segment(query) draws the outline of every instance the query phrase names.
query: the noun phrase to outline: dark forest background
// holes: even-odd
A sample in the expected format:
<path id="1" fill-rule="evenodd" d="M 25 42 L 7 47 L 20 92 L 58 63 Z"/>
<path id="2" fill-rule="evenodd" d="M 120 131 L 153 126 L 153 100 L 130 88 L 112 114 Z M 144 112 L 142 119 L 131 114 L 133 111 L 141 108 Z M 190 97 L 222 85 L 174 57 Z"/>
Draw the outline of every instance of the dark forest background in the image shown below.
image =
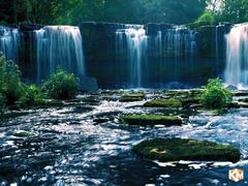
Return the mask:
<path id="1" fill-rule="evenodd" d="M 151 22 L 158 23 L 164 23 L 185 24 L 199 21 L 212 23 L 222 21 L 227 21 L 235 23 L 247 21 L 248 19 L 248 0 L 0 0 L 0 19 L 1 23 L 8 24 L 30 23 L 45 24 L 77 24 L 84 21 L 101 21 L 110 22 L 133 23 L 142 24 Z"/>

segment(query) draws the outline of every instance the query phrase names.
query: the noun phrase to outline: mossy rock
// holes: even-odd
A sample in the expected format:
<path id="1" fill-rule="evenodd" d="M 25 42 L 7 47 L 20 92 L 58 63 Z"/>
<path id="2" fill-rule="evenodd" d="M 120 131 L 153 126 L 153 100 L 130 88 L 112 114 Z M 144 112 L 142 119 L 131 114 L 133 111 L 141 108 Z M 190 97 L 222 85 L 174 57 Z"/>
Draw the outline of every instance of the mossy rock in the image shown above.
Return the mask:
<path id="1" fill-rule="evenodd" d="M 187 91 L 183 90 L 181 91 L 175 90 L 170 90 L 166 92 L 165 95 L 171 97 L 178 97 L 189 96 L 190 95 L 190 91 L 186 90 Z"/>
<path id="2" fill-rule="evenodd" d="M 194 97 L 190 98 L 182 98 L 181 101 L 183 106 L 185 107 L 193 105 L 197 105 L 200 104 L 200 98 Z"/>
<path id="3" fill-rule="evenodd" d="M 34 136 L 34 134 L 30 132 L 26 131 L 18 131 L 14 133 L 13 136 L 23 138 L 30 137 Z"/>
<path id="4" fill-rule="evenodd" d="M 201 141 L 189 139 L 181 139 L 176 138 L 172 139 L 157 139 L 148 141 L 144 141 L 134 147 L 134 152 L 141 156 L 152 160 L 156 160 L 164 162 L 179 161 L 179 160 L 198 161 L 227 161 L 236 162 L 240 160 L 241 155 L 239 150 L 235 148 L 230 145 L 219 144 L 211 142 L 205 141 Z"/>
<path id="5" fill-rule="evenodd" d="M 183 119 L 177 116 L 168 116 L 158 115 L 146 114 L 148 115 L 142 114 L 144 115 L 128 115 L 122 118 L 124 121 L 125 122 L 130 125 L 148 126 L 160 125 L 164 125 L 168 127 L 173 126 L 179 126 L 183 124 Z"/>
<path id="6" fill-rule="evenodd" d="M 139 101 L 143 101 L 145 97 L 145 95 L 141 93 L 137 93 L 133 94 L 126 94 L 122 96 L 121 95 L 120 102 L 132 102 Z"/>
<path id="7" fill-rule="evenodd" d="M 181 100 L 172 98 L 170 99 L 157 99 L 150 101 L 146 102 L 144 105 L 144 107 L 164 107 L 175 108 L 179 108 L 183 106 Z"/>

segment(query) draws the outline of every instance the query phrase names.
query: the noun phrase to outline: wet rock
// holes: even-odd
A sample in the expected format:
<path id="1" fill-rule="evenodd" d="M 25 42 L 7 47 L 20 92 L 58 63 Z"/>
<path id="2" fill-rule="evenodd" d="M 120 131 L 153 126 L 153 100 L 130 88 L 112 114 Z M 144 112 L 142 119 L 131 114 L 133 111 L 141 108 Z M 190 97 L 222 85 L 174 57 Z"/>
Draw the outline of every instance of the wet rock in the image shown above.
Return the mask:
<path id="1" fill-rule="evenodd" d="M 146 96 L 142 93 L 134 93 L 132 94 L 126 94 L 122 96 L 121 95 L 120 102 L 128 102 L 143 101 L 145 97 Z"/>
<path id="2" fill-rule="evenodd" d="M 134 147 L 134 152 L 135 152 L 143 157 L 153 160 L 158 160 L 164 162 L 184 160 L 195 161 L 227 161 L 236 162 L 240 160 L 240 153 L 238 149 L 236 149 L 230 145 L 219 144 L 211 142 L 205 141 L 201 141 L 190 139 L 181 139 L 176 138 L 172 139 L 157 139 L 148 141 L 144 141 Z"/>
<path id="3" fill-rule="evenodd" d="M 44 100 L 44 102 L 40 105 L 39 106 L 40 108 L 44 108 L 57 107 L 63 107 L 64 105 L 64 103 L 63 102 L 59 100 L 55 100 L 51 99 L 52 100 Z"/>
<path id="4" fill-rule="evenodd" d="M 244 102 L 234 102 L 230 104 L 229 103 L 228 108 L 248 108 L 248 103 Z"/>
<path id="5" fill-rule="evenodd" d="M 164 107 L 177 108 L 181 108 L 183 106 L 181 100 L 172 98 L 170 99 L 157 99 L 150 101 L 146 102 L 144 105 L 144 107 Z"/>
<path id="6" fill-rule="evenodd" d="M 233 95 L 234 96 L 238 97 L 243 96 L 248 96 L 248 91 L 237 91 L 239 92 L 234 92 Z"/>
<path id="7" fill-rule="evenodd" d="M 181 98 L 182 105 L 185 107 L 191 107 L 193 105 L 199 105 L 200 103 L 200 99 L 198 98 L 183 98 L 182 100 Z"/>
<path id="8" fill-rule="evenodd" d="M 25 131 L 22 130 L 14 132 L 13 136 L 23 138 L 30 137 L 34 136 L 34 134 L 28 131 Z"/>
<path id="9" fill-rule="evenodd" d="M 2 120 L 6 120 L 15 118 L 23 116 L 34 113 L 36 111 L 25 111 L 23 110 L 19 111 L 13 111 L 15 110 L 6 112 L 5 113 L 1 115 L 0 121 Z"/>
<path id="10" fill-rule="evenodd" d="M 97 118 L 93 120 L 94 122 L 99 123 L 105 123 L 109 121 L 109 118 Z"/>
<path id="11" fill-rule="evenodd" d="M 248 103 L 248 98 L 244 98 L 242 99 L 237 100 L 240 102 L 247 103 Z"/>
<path id="12" fill-rule="evenodd" d="M 168 127 L 176 125 L 177 126 L 179 126 L 183 124 L 183 119 L 178 116 L 172 116 L 154 115 L 149 114 L 145 115 L 128 115 L 123 117 L 124 122 L 128 123 L 130 125 L 150 126 L 157 125 L 164 125 Z"/>
<path id="13" fill-rule="evenodd" d="M 82 101 L 86 103 L 98 104 L 100 102 L 99 97 L 93 96 L 89 96 L 81 98 Z"/>

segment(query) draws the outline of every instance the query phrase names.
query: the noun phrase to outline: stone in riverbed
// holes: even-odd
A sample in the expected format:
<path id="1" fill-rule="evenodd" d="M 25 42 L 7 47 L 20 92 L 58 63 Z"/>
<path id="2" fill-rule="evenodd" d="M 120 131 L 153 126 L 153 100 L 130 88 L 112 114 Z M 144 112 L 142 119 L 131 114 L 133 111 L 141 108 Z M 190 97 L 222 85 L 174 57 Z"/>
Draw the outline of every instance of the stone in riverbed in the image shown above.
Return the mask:
<path id="1" fill-rule="evenodd" d="M 34 136 L 34 134 L 30 132 L 22 130 L 14 132 L 13 136 L 23 138 L 30 137 Z"/>
<path id="2" fill-rule="evenodd" d="M 172 99 L 157 99 L 150 101 L 146 102 L 144 105 L 144 107 L 162 107 L 177 108 L 181 108 L 183 106 L 181 101 L 178 99 L 170 98 Z"/>
<path id="3" fill-rule="evenodd" d="M 120 102 L 128 102 L 143 101 L 145 97 L 146 96 L 142 93 L 135 93 L 131 94 L 127 94 L 123 95 L 120 99 Z"/>
<path id="4" fill-rule="evenodd" d="M 201 141 L 190 139 L 184 139 L 175 138 L 171 139 L 159 139 L 144 141 L 134 147 L 133 151 L 145 158 L 166 162 L 183 160 L 194 161 L 227 161 L 236 162 L 240 160 L 240 154 L 239 150 L 235 148 L 230 145 L 219 144 L 211 142 L 205 141 Z"/>
<path id="5" fill-rule="evenodd" d="M 179 126 L 183 124 L 183 119 L 178 116 L 170 116 L 156 115 L 148 114 L 146 115 L 128 115 L 124 117 L 123 118 L 124 122 L 128 123 L 130 125 L 149 126 L 158 125 L 164 125 L 168 127 L 173 126 Z"/>

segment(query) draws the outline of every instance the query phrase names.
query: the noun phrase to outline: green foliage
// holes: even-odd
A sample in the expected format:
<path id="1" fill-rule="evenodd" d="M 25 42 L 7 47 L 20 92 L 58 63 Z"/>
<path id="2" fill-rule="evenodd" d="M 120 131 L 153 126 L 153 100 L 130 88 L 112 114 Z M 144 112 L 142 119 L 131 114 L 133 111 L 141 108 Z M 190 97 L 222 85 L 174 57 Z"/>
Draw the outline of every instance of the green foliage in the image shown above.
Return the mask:
<path id="1" fill-rule="evenodd" d="M 44 96 L 41 90 L 38 86 L 34 85 L 30 85 L 28 86 L 24 86 L 22 95 L 20 99 L 20 102 L 22 106 L 36 106 L 44 104 Z"/>
<path id="2" fill-rule="evenodd" d="M 239 23 L 248 21 L 248 1 L 246 0 L 223 0 L 222 3 L 221 10 L 217 13 L 219 21 L 226 21 L 234 23 Z"/>
<path id="3" fill-rule="evenodd" d="M 55 73 L 51 75 L 49 79 L 45 82 L 43 86 L 43 90 L 48 94 L 48 96 L 54 99 L 65 100 L 71 99 L 75 97 L 78 89 L 78 86 L 77 79 L 74 74 L 67 73 L 64 71 L 60 69 L 58 69 Z"/>
<path id="4" fill-rule="evenodd" d="M 232 95 L 229 91 L 229 90 L 224 87 L 221 80 L 218 78 L 214 79 L 210 79 L 207 84 L 204 88 L 204 90 L 201 96 L 201 102 L 206 108 L 213 109 L 221 109 L 228 105 L 232 100 Z"/>
<path id="5" fill-rule="evenodd" d="M 9 23 L 13 23 L 28 22 L 44 24 L 77 24 L 83 21 L 103 21 L 112 22 L 135 23 L 161 22 L 176 23 L 188 23 L 193 21 L 201 15 L 207 5 L 206 0 L 124 0 L 52 0 L 9 0 L 0 4 L 1 11 L 0 14 L 0 19 Z"/>
<path id="6" fill-rule="evenodd" d="M 20 98 L 22 91 L 22 85 L 20 77 L 20 72 L 18 67 L 15 63 L 11 61 L 7 61 L 5 57 L 3 56 L 4 55 L 0 56 L 0 80 L 1 86 L 0 91 L 5 98 L 6 100 L 6 104 L 8 105 L 12 105 Z"/>
<path id="7" fill-rule="evenodd" d="M 210 12 L 204 12 L 196 21 L 195 23 L 200 24 L 205 24 L 210 25 L 214 23 L 215 21 L 215 16 Z"/>

